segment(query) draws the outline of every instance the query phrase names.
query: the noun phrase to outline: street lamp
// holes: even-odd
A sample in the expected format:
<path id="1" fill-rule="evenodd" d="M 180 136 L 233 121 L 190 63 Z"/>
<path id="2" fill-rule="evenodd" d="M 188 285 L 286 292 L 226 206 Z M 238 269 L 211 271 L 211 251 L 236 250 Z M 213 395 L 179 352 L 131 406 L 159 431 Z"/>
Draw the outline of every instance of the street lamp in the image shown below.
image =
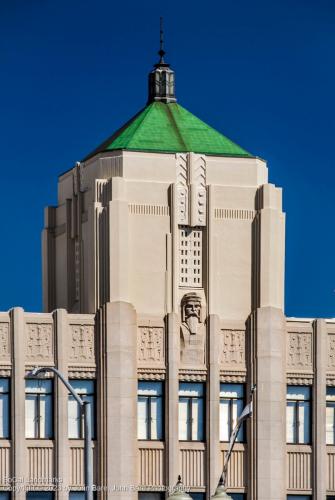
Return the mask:
<path id="1" fill-rule="evenodd" d="M 187 492 L 186 492 L 181 480 L 181 476 L 179 474 L 177 483 L 171 496 L 169 496 L 167 500 L 192 500 L 190 496 Z"/>
<path id="2" fill-rule="evenodd" d="M 85 488 L 85 494 L 86 500 L 93 500 L 93 458 L 91 438 L 91 405 L 89 401 L 84 401 L 64 377 L 59 370 L 53 367 L 36 367 L 26 375 L 26 378 L 37 378 L 41 373 L 52 372 L 59 378 L 80 406 L 82 414 L 84 417 L 84 446 Z"/>
<path id="3" fill-rule="evenodd" d="M 215 499 L 219 499 L 232 500 L 232 496 L 231 498 L 226 492 L 226 489 L 224 485 L 223 478 L 221 475 L 220 480 L 215 493 L 214 496 L 210 497 L 214 500 Z"/>
<path id="4" fill-rule="evenodd" d="M 253 409 L 253 394 L 256 388 L 256 384 L 251 388 L 250 401 L 243 410 L 240 416 L 237 421 L 236 425 L 231 435 L 230 440 L 229 447 L 225 455 L 225 457 L 222 474 L 219 481 L 215 494 L 211 498 L 213 500 L 220 499 L 233 500 L 226 492 L 226 480 L 229 460 L 240 428 L 243 422 L 250 417 L 251 417 Z"/>

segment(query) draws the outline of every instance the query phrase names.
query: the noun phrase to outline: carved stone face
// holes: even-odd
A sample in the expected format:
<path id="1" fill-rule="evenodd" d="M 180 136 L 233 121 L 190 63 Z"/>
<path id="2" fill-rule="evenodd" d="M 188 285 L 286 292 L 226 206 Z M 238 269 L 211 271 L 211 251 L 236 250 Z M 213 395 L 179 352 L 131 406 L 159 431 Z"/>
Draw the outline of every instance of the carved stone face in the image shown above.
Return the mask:
<path id="1" fill-rule="evenodd" d="M 185 320 L 186 320 L 190 317 L 197 317 L 200 323 L 200 319 L 201 305 L 199 301 L 190 299 L 190 300 L 185 303 L 184 310 Z"/>
<path id="2" fill-rule="evenodd" d="M 187 326 L 191 334 L 196 334 L 198 325 L 201 321 L 201 300 L 197 295 L 193 294 L 189 294 L 184 297 L 182 302 L 183 316 L 183 321 Z"/>

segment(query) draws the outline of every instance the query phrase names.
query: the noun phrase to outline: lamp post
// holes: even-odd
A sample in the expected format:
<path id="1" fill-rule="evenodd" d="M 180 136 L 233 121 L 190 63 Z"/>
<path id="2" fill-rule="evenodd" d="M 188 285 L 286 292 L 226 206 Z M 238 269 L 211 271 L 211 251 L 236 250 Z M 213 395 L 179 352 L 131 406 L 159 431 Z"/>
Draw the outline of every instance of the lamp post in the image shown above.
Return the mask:
<path id="1" fill-rule="evenodd" d="M 212 497 L 211 496 L 212 500 L 220 499 L 233 500 L 226 492 L 226 480 L 229 460 L 240 428 L 243 422 L 250 417 L 251 417 L 253 409 L 253 394 L 256 388 L 256 384 L 251 388 L 250 401 L 246 406 L 238 419 L 235 427 L 231 435 L 230 440 L 229 447 L 225 455 L 223 470 L 215 493 Z"/>
<path id="2" fill-rule="evenodd" d="M 85 480 L 85 496 L 86 500 L 93 500 L 93 458 L 91 438 L 91 405 L 89 401 L 85 401 L 78 395 L 74 389 L 64 377 L 59 370 L 53 367 L 36 367 L 25 376 L 28 378 L 37 378 L 40 374 L 48 372 L 53 372 L 62 382 L 80 406 L 82 414 L 84 417 L 84 462 L 85 474 L 84 472 Z"/>
<path id="3" fill-rule="evenodd" d="M 192 500 L 191 496 L 186 492 L 181 480 L 181 476 L 179 474 L 177 483 L 171 496 L 169 496 L 167 500 Z"/>

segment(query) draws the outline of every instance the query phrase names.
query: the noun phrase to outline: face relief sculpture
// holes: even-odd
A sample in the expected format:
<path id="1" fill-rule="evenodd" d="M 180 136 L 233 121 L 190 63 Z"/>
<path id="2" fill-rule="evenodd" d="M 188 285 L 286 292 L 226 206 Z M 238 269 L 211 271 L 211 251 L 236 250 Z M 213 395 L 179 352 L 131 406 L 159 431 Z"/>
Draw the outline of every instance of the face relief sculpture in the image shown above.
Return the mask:
<path id="1" fill-rule="evenodd" d="M 201 305 L 200 298 L 193 294 L 189 294 L 184 297 L 183 302 L 183 307 L 184 311 L 183 318 L 183 322 L 186 323 L 187 327 L 191 335 L 196 335 L 198 326 L 201 321 Z"/>

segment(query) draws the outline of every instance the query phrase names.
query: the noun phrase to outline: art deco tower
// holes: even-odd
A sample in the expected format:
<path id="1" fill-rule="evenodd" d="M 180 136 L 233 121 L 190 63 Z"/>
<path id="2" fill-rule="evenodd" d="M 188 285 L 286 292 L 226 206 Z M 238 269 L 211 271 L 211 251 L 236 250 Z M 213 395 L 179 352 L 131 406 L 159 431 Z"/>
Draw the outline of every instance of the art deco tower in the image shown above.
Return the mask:
<path id="1" fill-rule="evenodd" d="M 248 491 L 249 498 L 260 500 L 282 500 L 286 495 L 285 399 L 286 395 L 286 329 L 283 311 L 284 289 L 284 220 L 280 189 L 269 183 L 266 163 L 245 150 L 183 108 L 176 100 L 174 73 L 161 51 L 159 61 L 149 75 L 149 93 L 147 105 L 91 154 L 59 178 L 58 207 L 47 207 L 43 239 L 44 299 L 45 312 L 62 307 L 73 313 L 97 314 L 99 371 L 98 454 L 101 467 L 99 477 L 102 484 L 137 484 L 140 473 L 139 453 L 146 453 L 150 446 L 138 443 L 136 432 L 137 380 L 160 380 L 165 382 L 165 440 L 159 445 L 152 444 L 153 455 L 161 457 L 163 482 L 172 486 L 180 472 L 193 490 L 214 493 L 220 471 L 223 450 L 219 437 L 219 402 L 220 381 L 245 383 L 249 388 L 258 378 L 254 422 L 247 430 L 247 443 L 240 445 L 240 459 L 243 463 L 246 484 L 236 491 Z M 178 417 L 179 381 L 199 382 L 205 386 L 206 425 L 202 441 L 179 440 Z M 110 493 L 109 498 L 137 499 L 137 493 Z M 188 467 L 191 462 L 195 464 L 193 472 Z"/>

